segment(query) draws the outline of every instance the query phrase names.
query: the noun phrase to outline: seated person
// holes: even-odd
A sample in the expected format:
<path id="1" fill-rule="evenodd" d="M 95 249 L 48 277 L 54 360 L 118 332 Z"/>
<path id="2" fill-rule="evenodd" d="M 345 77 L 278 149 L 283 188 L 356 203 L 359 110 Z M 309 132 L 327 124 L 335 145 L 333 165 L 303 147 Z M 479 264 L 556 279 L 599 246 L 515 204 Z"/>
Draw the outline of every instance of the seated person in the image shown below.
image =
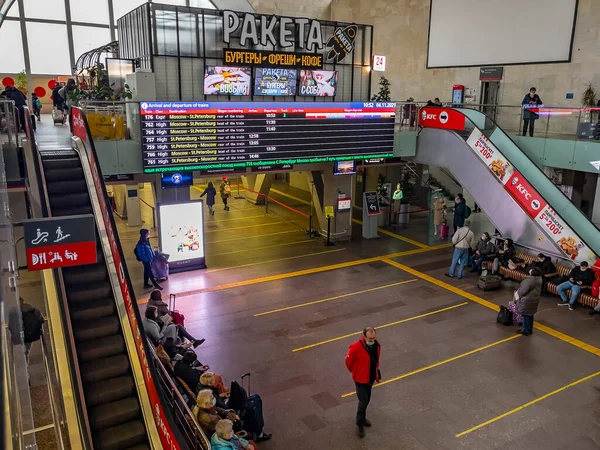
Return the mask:
<path id="1" fill-rule="evenodd" d="M 541 269 L 544 276 L 550 274 L 556 273 L 556 268 L 552 262 L 551 257 L 547 256 L 540 252 L 527 268 L 525 263 L 521 264 L 521 267 L 526 268 L 526 272 L 529 273 L 533 268 L 537 267 Z"/>
<path id="2" fill-rule="evenodd" d="M 585 288 L 590 288 L 595 280 L 595 272 L 589 268 L 589 264 L 585 261 L 582 261 L 579 266 L 572 269 L 568 280 L 558 285 L 557 289 L 562 301 L 557 304 L 560 306 L 567 306 L 568 304 L 570 310 L 574 310 L 576 301 L 581 290 Z M 571 298 L 567 299 L 565 291 L 571 289 Z"/>
<path id="3" fill-rule="evenodd" d="M 500 266 L 507 268 L 509 267 L 509 261 L 514 257 L 515 251 L 514 244 L 512 239 L 506 239 L 502 244 L 497 250 L 497 256 L 494 260 L 493 269 L 492 271 L 495 275 L 499 270 Z"/>
<path id="4" fill-rule="evenodd" d="M 227 407 L 226 400 L 229 396 L 230 389 L 225 387 L 221 375 L 219 375 L 209 371 L 206 371 L 200 376 L 198 390 L 208 389 L 212 391 L 216 399 L 217 397 L 217 406 L 223 407 Z"/>
<path id="5" fill-rule="evenodd" d="M 190 349 L 184 353 L 182 358 L 175 363 L 174 370 L 175 375 L 183 380 L 191 390 L 197 393 L 200 379 L 200 376 L 209 369 L 209 366 L 203 364 L 198 361 L 196 353 Z"/>
<path id="6" fill-rule="evenodd" d="M 159 319 L 166 314 L 171 314 L 167 304 L 162 299 L 161 290 L 156 289 L 151 292 L 151 294 L 148 302 L 148 306 L 155 306 L 157 309 Z"/>
<path id="7" fill-rule="evenodd" d="M 469 259 L 469 263 L 472 268 L 471 272 L 476 272 L 481 273 L 482 269 L 482 263 L 486 261 L 495 256 L 495 247 L 491 240 L 489 233 L 485 232 L 481 235 L 481 240 L 477 243 L 473 253 Z"/>
<path id="8" fill-rule="evenodd" d="M 223 419 L 216 423 L 214 434 L 211 439 L 211 448 L 215 450 L 256 450 L 256 447 L 252 444 L 245 440 L 236 436 L 233 431 L 233 422 L 227 419 Z"/>
<path id="9" fill-rule="evenodd" d="M 142 325 L 146 333 L 156 345 L 164 344 L 167 338 L 172 338 L 175 342 L 179 336 L 181 339 L 186 338 L 195 348 L 202 344 L 205 340 L 203 339 L 198 340 L 191 336 L 183 326 L 169 323 L 170 316 L 166 313 L 160 320 L 159 318 L 156 306 L 149 305 L 146 309 Z"/>

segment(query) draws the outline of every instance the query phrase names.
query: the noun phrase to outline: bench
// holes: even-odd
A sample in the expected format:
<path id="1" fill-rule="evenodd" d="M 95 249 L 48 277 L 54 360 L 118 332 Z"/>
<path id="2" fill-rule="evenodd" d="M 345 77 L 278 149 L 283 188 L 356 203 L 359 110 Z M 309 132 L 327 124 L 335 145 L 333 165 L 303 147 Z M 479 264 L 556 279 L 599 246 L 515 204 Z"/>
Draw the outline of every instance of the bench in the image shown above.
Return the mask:
<path id="1" fill-rule="evenodd" d="M 516 281 L 523 281 L 527 275 L 523 269 L 512 270 L 504 267 L 500 267 L 500 274 Z M 577 300 L 577 302 L 583 305 L 594 307 L 598 304 L 598 298 L 592 296 L 588 288 L 581 292 Z M 573 269 L 567 265 L 555 263 L 556 273 L 545 275 L 545 278 L 562 277 L 567 277 Z M 535 256 L 525 253 L 519 252 L 515 254 L 515 258 L 523 260 L 526 265 L 530 264 L 535 258 Z M 547 282 L 547 291 L 558 296 L 557 285 L 552 282 Z M 567 293 L 567 296 L 570 297 L 570 289 Z"/>

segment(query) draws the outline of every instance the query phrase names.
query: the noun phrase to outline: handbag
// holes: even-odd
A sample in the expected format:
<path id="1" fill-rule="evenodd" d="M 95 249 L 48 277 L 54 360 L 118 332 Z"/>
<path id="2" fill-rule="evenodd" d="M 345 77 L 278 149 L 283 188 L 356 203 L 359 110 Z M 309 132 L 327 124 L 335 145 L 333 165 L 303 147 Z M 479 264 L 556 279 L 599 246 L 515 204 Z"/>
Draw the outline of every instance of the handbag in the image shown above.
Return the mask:
<path id="1" fill-rule="evenodd" d="M 518 266 L 511 260 L 513 259 L 509 259 L 508 264 L 508 268 L 511 270 L 517 270 Z"/>
<path id="2" fill-rule="evenodd" d="M 512 313 L 507 307 L 502 305 L 501 307 L 500 305 L 500 310 L 497 317 L 497 322 L 503 325 L 508 326 L 512 325 L 513 321 Z"/>

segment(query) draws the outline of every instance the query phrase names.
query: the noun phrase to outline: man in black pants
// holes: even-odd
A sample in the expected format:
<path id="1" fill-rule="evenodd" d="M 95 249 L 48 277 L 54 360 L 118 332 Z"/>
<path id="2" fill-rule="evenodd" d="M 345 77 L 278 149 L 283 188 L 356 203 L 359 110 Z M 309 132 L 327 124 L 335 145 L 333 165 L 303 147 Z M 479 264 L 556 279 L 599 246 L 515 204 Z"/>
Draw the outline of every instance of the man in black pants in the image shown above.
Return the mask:
<path id="1" fill-rule="evenodd" d="M 364 427 L 370 427 L 371 423 L 366 417 L 366 411 L 370 402 L 372 387 L 375 382 L 380 382 L 381 376 L 379 369 L 380 350 L 381 348 L 379 343 L 376 339 L 376 330 L 372 327 L 368 327 L 363 330 L 363 335 L 360 340 L 350 345 L 348 353 L 346 357 L 346 365 L 351 374 L 356 386 L 356 392 L 358 399 L 358 404 L 356 420 L 359 437 L 365 437 Z"/>
<path id="2" fill-rule="evenodd" d="M 535 112 L 530 110 L 537 108 L 543 104 L 542 100 L 536 93 L 536 88 L 531 86 L 530 93 L 526 94 L 522 102 L 523 108 L 523 127 L 522 136 L 526 136 L 528 129 L 530 137 L 533 137 L 535 120 L 539 119 L 539 115 Z"/>

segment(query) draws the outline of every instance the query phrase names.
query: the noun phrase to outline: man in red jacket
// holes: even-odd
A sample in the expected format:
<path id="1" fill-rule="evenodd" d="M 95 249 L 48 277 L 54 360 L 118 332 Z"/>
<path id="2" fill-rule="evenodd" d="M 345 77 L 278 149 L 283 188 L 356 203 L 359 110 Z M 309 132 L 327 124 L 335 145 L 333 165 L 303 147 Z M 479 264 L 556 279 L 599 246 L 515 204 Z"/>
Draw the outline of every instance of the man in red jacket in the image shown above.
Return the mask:
<path id="1" fill-rule="evenodd" d="M 370 427 L 371 423 L 366 417 L 366 412 L 371 396 L 371 392 L 374 382 L 379 382 L 381 378 L 379 369 L 380 345 L 376 338 L 376 330 L 372 327 L 368 327 L 363 330 L 363 335 L 360 340 L 350 345 L 348 353 L 346 357 L 346 365 L 351 374 L 356 386 L 356 392 L 358 399 L 358 404 L 356 422 L 358 429 L 359 437 L 364 437 L 364 427 Z"/>

